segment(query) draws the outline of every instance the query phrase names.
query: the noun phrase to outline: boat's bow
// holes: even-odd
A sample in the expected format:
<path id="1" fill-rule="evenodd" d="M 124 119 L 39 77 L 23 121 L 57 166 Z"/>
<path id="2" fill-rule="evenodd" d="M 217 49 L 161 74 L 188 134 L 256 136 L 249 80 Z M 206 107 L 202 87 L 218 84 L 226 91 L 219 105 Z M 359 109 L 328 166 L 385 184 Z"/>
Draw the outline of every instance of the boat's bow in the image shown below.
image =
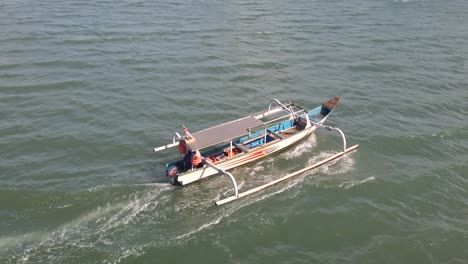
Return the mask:
<path id="1" fill-rule="evenodd" d="M 323 124 L 328 117 L 333 111 L 337 105 L 339 103 L 340 99 L 339 97 L 335 97 L 323 103 L 319 106 L 313 109 L 308 112 L 309 117 L 313 122 Z"/>

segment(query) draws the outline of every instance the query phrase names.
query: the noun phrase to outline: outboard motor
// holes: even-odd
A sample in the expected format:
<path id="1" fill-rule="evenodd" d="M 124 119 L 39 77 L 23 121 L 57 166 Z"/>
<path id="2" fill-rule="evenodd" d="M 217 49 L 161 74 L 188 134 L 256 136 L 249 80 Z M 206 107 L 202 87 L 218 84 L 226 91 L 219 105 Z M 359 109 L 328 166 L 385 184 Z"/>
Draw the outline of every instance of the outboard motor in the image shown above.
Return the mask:
<path id="1" fill-rule="evenodd" d="M 173 166 L 169 166 L 166 170 L 166 175 L 169 179 L 171 184 L 174 185 L 179 185 L 179 183 L 177 179 L 178 178 L 179 170 L 176 165 L 171 165 Z"/>

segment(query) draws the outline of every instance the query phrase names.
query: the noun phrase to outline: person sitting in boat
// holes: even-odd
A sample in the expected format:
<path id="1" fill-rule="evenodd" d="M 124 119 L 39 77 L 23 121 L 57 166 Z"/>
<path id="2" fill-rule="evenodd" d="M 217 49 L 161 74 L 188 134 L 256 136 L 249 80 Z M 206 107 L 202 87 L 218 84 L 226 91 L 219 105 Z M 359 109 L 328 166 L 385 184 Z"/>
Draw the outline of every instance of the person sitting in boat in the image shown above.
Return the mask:
<path id="1" fill-rule="evenodd" d="M 184 155 L 183 162 L 183 166 L 185 170 L 189 170 L 193 168 L 199 168 L 203 166 L 204 165 L 202 159 L 201 152 L 200 154 L 199 150 L 194 150 L 196 151 L 186 151 L 188 152 Z"/>
<path id="2" fill-rule="evenodd" d="M 232 157 L 237 154 L 237 150 L 238 149 L 234 148 L 231 149 L 228 148 L 224 150 L 224 155 L 230 158 L 231 157 Z"/>
<path id="3" fill-rule="evenodd" d="M 199 168 L 203 166 L 203 160 L 200 152 L 198 151 L 200 150 L 197 150 L 193 152 L 192 160 L 192 164 L 195 168 Z"/>

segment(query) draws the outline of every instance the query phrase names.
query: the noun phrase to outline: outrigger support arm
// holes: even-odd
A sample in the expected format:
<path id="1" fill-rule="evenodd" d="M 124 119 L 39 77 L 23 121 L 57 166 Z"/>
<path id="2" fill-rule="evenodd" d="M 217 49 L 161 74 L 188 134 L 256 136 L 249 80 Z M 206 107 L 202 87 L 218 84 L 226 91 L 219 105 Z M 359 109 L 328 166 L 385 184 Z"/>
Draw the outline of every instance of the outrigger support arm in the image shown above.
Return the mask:
<path id="1" fill-rule="evenodd" d="M 234 198 L 235 197 L 238 197 L 238 187 L 235 179 L 232 174 L 224 170 L 210 162 L 207 159 L 203 158 L 202 158 L 207 165 L 215 169 L 220 173 L 229 176 L 234 186 L 235 194 Z"/>
<path id="2" fill-rule="evenodd" d="M 310 121 L 311 123 L 319 128 L 322 128 L 326 129 L 330 131 L 334 130 L 338 131 L 341 135 L 343 140 L 343 151 L 347 150 L 346 149 L 346 145 L 347 145 L 345 136 L 341 129 L 329 126 L 322 125 L 322 124 L 311 121 Z"/>
<path id="3" fill-rule="evenodd" d="M 287 111 L 289 111 L 289 109 L 282 103 L 277 99 L 272 99 L 269 105 L 268 111 L 272 110 L 271 109 L 272 104 L 275 102 L 279 105 L 284 109 Z"/>
<path id="4" fill-rule="evenodd" d="M 330 131 L 334 130 L 338 131 L 341 135 L 343 140 L 343 150 L 319 162 L 287 175 L 281 178 L 265 184 L 238 194 L 236 185 L 236 195 L 215 202 L 216 205 L 221 205 L 238 199 L 257 192 L 289 179 L 297 176 L 305 172 L 319 167 L 340 157 L 348 153 L 357 149 L 359 145 L 357 144 L 350 147 L 346 149 L 346 139 L 344 134 L 339 128 L 335 128 L 330 126 L 326 126 L 321 124 L 310 121 L 313 125 L 315 125 L 319 128 L 324 128 Z"/>
<path id="5" fill-rule="evenodd" d="M 170 148 L 171 148 L 178 145 L 178 142 L 181 138 L 180 134 L 176 132 L 174 132 L 173 135 L 173 139 L 171 144 L 168 144 L 164 146 L 153 148 L 153 152 L 156 152 Z M 176 141 L 177 139 L 177 143 Z"/>
<path id="6" fill-rule="evenodd" d="M 295 118 L 296 117 L 296 113 L 293 110 L 290 103 L 289 106 L 288 104 L 289 108 L 278 100 L 279 99 L 272 99 L 270 102 L 268 111 L 271 111 L 271 107 L 274 102 L 275 102 L 281 106 L 284 110 L 290 113 L 291 117 L 291 118 Z"/>

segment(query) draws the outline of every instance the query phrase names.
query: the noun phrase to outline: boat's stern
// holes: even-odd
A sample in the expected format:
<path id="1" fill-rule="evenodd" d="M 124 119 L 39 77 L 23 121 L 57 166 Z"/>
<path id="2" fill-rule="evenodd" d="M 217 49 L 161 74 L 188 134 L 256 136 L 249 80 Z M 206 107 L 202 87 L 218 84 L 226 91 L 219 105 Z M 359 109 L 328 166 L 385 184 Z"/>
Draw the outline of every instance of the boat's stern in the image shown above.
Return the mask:
<path id="1" fill-rule="evenodd" d="M 166 175 L 172 185 L 179 185 L 178 182 L 178 176 L 180 173 L 180 169 L 177 165 L 177 162 L 173 162 L 175 163 L 170 163 L 166 164 Z"/>

